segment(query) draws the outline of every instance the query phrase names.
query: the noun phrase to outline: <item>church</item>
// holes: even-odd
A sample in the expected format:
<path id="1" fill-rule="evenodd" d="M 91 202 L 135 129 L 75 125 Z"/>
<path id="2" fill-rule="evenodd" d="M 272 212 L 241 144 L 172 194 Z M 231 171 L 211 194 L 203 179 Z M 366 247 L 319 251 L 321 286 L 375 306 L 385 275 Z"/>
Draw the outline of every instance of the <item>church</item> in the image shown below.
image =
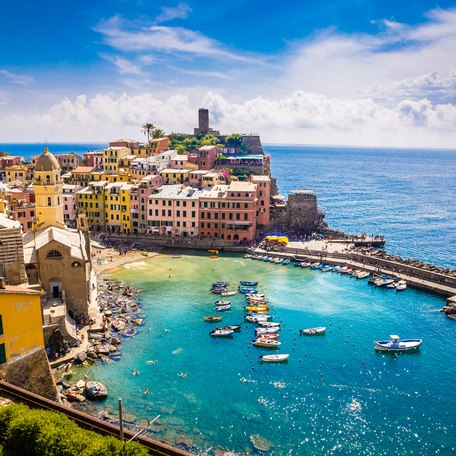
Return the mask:
<path id="1" fill-rule="evenodd" d="M 33 187 L 35 196 L 36 212 L 33 229 L 23 235 L 25 272 L 30 286 L 38 285 L 44 290 L 48 302 L 52 302 L 53 307 L 65 305 L 65 315 L 60 315 L 66 319 L 67 315 L 80 324 L 86 323 L 89 317 L 88 311 L 90 300 L 91 259 L 90 242 L 87 220 L 83 215 L 78 217 L 77 229 L 67 228 L 64 222 L 63 201 L 63 182 L 59 163 L 53 154 L 46 147 L 43 153 L 37 158 L 34 172 Z M 56 309 L 50 309 L 51 315 Z"/>

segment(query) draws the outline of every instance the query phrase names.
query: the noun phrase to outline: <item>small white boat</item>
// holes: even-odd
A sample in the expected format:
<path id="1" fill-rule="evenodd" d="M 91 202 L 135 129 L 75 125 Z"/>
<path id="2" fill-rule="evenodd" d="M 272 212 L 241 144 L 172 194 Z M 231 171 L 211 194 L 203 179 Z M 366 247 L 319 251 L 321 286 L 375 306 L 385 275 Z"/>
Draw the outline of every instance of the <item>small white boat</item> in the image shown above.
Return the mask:
<path id="1" fill-rule="evenodd" d="M 234 331 L 230 329 L 217 329 L 217 328 L 212 331 L 208 334 L 212 337 L 231 337 Z"/>
<path id="2" fill-rule="evenodd" d="M 260 357 L 261 361 L 264 362 L 277 363 L 287 361 L 290 355 L 288 354 L 275 354 L 273 355 L 264 355 Z"/>
<path id="3" fill-rule="evenodd" d="M 300 330 L 300 334 L 303 335 L 317 335 L 324 334 L 326 330 L 326 327 L 314 327 L 316 328 L 312 328 L 304 329 Z"/>
<path id="4" fill-rule="evenodd" d="M 356 276 L 358 279 L 362 279 L 366 278 L 370 276 L 370 273 L 366 271 L 361 271 L 359 272 L 358 272 Z"/>
<path id="5" fill-rule="evenodd" d="M 264 327 L 274 327 L 276 328 L 281 326 L 281 322 L 272 322 L 267 321 L 263 322 L 259 322 L 259 326 L 260 325 Z"/>
<path id="6" fill-rule="evenodd" d="M 405 280 L 399 280 L 397 283 L 396 287 L 396 291 L 402 291 L 406 289 L 407 288 L 407 284 Z"/>
<path id="7" fill-rule="evenodd" d="M 264 299 L 265 295 L 266 294 L 259 294 L 261 293 L 253 294 L 248 293 L 245 295 L 247 299 L 259 300 Z"/>
<path id="8" fill-rule="evenodd" d="M 227 304 L 229 305 L 217 306 L 215 309 L 215 310 L 220 312 L 221 311 L 226 311 L 230 309 L 231 308 L 231 304 Z"/>
<path id="9" fill-rule="evenodd" d="M 422 339 L 407 339 L 401 340 L 398 335 L 390 335 L 390 340 L 378 341 L 374 341 L 374 348 L 379 351 L 400 352 L 405 351 L 409 351 L 418 349 L 422 343 Z"/>
<path id="10" fill-rule="evenodd" d="M 231 301 L 220 300 L 216 300 L 218 301 L 215 301 L 215 305 L 218 306 L 220 306 L 231 305 Z"/>
<path id="11" fill-rule="evenodd" d="M 223 297 L 236 295 L 238 293 L 235 291 L 223 291 L 225 292 L 221 292 L 220 295 L 221 296 Z"/>
<path id="12" fill-rule="evenodd" d="M 281 345 L 281 342 L 273 339 L 269 339 L 257 338 L 253 343 L 254 347 L 255 346 L 270 348 L 276 348 Z"/>
<path id="13" fill-rule="evenodd" d="M 275 326 L 273 327 L 259 327 L 255 329 L 255 331 L 256 335 L 267 334 L 273 334 L 280 330 L 280 327 Z"/>
<path id="14" fill-rule="evenodd" d="M 252 323 L 258 323 L 262 321 L 267 321 L 270 317 L 270 315 L 247 315 L 249 316 L 245 316 L 245 320 Z"/>
<path id="15" fill-rule="evenodd" d="M 363 272 L 362 271 L 358 269 L 354 270 L 353 270 L 350 275 L 354 276 L 352 277 L 357 277 L 359 273 Z"/>

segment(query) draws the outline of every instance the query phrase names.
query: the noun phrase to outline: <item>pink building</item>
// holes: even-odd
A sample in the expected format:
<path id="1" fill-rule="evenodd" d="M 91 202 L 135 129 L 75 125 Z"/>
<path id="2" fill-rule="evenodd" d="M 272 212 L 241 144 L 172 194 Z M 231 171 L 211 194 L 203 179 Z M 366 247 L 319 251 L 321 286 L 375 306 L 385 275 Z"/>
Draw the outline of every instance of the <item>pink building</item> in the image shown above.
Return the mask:
<path id="1" fill-rule="evenodd" d="M 138 141 L 131 139 L 119 139 L 109 143 L 109 147 L 124 147 L 132 149 L 137 149 L 140 147 L 140 143 Z"/>
<path id="2" fill-rule="evenodd" d="M 69 227 L 74 228 L 76 227 L 77 211 L 77 202 L 76 193 L 83 188 L 82 186 L 65 184 L 63 187 L 63 192 L 62 197 L 63 201 L 64 223 Z"/>
<path id="3" fill-rule="evenodd" d="M 188 167 L 188 155 L 175 155 L 171 160 L 170 164 L 170 168 L 175 169 L 184 169 Z"/>
<path id="4" fill-rule="evenodd" d="M 256 185 L 257 202 L 256 209 L 256 219 L 257 225 L 262 226 L 269 224 L 270 220 L 270 186 L 271 184 L 270 177 L 265 175 L 261 175 L 257 176 L 251 176 L 250 181 Z"/>
<path id="5" fill-rule="evenodd" d="M 201 187 L 203 186 L 202 182 L 203 178 L 203 176 L 209 172 L 210 171 L 204 170 L 193 170 L 195 171 L 190 171 L 189 176 L 189 185 L 195 186 L 197 187 Z"/>
<path id="6" fill-rule="evenodd" d="M 103 151 L 89 151 L 85 153 L 84 152 L 82 162 L 83 166 L 95 168 L 102 170 L 104 169 L 103 164 Z"/>
<path id="7" fill-rule="evenodd" d="M 199 214 L 198 201 L 201 191 L 193 187 L 178 184 L 174 185 L 163 185 L 149 196 L 148 213 L 148 232 L 161 235 L 185 237 L 194 237 L 198 235 L 198 218 Z"/>
<path id="8" fill-rule="evenodd" d="M 203 146 L 198 149 L 197 153 L 191 154 L 188 157 L 188 162 L 197 165 L 199 170 L 210 170 L 214 168 L 219 148 L 216 146 Z"/>

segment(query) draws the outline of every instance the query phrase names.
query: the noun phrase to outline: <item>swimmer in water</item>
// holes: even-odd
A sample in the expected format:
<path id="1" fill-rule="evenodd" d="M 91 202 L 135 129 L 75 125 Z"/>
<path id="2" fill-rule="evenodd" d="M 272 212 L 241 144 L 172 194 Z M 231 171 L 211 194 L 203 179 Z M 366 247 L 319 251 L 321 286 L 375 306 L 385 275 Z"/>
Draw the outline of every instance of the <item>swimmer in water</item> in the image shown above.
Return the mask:
<path id="1" fill-rule="evenodd" d="M 149 360 L 145 362 L 147 363 L 145 364 L 156 364 L 157 360 Z"/>
<path id="2" fill-rule="evenodd" d="M 149 393 L 149 391 L 147 387 L 144 392 L 145 395 L 148 395 Z"/>
<path id="3" fill-rule="evenodd" d="M 357 401 L 354 399 L 353 399 L 349 406 L 351 410 L 356 411 L 361 411 L 361 404 Z"/>
<path id="4" fill-rule="evenodd" d="M 177 376 L 179 376 L 183 378 L 187 377 L 187 373 L 181 372 L 177 374 L 179 375 Z"/>

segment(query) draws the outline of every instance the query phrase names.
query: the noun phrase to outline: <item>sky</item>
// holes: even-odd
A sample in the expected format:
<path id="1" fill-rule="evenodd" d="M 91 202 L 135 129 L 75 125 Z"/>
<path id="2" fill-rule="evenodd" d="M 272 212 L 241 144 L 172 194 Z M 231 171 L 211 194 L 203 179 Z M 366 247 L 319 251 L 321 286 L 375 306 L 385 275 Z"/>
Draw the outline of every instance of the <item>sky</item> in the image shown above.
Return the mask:
<path id="1" fill-rule="evenodd" d="M 121 137 L 143 140 L 141 125 L 149 122 L 167 132 L 192 132 L 197 123 L 197 109 L 203 107 L 210 109 L 211 126 L 223 133 L 259 133 L 264 143 L 446 148 L 456 149 L 456 1 L 410 0 L 300 0 L 276 1 L 264 0 L 182 1 L 128 0 L 40 0 L 0 0 L 0 142 L 107 142 Z"/>

